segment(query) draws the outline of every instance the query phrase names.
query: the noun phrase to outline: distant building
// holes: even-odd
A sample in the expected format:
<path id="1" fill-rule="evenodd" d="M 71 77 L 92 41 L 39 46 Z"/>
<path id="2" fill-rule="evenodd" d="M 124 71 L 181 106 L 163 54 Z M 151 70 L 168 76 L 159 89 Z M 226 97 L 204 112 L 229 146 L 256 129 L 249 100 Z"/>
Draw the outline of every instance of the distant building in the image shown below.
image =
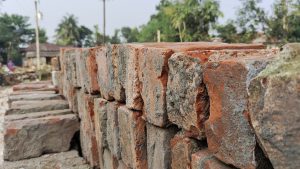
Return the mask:
<path id="1" fill-rule="evenodd" d="M 51 63 L 51 59 L 55 57 L 58 57 L 60 53 L 60 48 L 64 46 L 62 46 L 57 45 L 48 43 L 41 43 L 40 46 L 40 64 L 43 65 L 50 65 Z M 23 60 L 23 66 L 27 67 L 36 66 L 37 61 L 36 52 L 36 44 L 34 43 L 32 44 L 30 44 L 25 50 L 25 56 Z"/>

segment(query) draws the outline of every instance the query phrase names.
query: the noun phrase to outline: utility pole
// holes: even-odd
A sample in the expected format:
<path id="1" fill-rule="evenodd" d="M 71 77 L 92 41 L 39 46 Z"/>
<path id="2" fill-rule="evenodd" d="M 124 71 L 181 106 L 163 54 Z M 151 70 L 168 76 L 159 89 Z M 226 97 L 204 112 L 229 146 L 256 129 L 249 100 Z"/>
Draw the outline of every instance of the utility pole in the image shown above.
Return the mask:
<path id="1" fill-rule="evenodd" d="M 106 41 L 106 37 L 105 39 L 106 33 L 106 0 L 103 0 L 103 42 L 105 45 Z"/>
<path id="2" fill-rule="evenodd" d="M 36 22 L 35 35 L 36 33 L 36 49 L 37 63 L 36 61 L 37 65 L 36 70 L 38 73 L 40 69 L 40 51 L 39 36 L 39 18 L 38 5 L 37 7 L 38 3 L 38 0 L 36 0 L 34 1 L 35 5 L 35 8 Z M 40 78 L 40 73 L 39 75 L 39 80 Z"/>

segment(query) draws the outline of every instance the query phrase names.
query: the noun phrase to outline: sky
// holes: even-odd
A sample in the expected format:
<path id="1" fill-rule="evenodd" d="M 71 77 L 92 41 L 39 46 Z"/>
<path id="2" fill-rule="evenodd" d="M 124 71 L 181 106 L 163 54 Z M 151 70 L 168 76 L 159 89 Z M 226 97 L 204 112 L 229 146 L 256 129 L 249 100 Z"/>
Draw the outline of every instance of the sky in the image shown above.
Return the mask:
<path id="1" fill-rule="evenodd" d="M 45 29 L 51 42 L 54 40 L 55 30 L 64 15 L 68 14 L 74 14 L 78 19 L 79 25 L 84 25 L 92 29 L 95 24 L 100 25 L 100 32 L 102 29 L 102 20 L 103 6 L 102 0 L 40 0 L 39 9 L 43 14 L 43 18 L 40 22 L 40 26 Z M 159 2 L 161 0 L 106 0 L 106 15 L 107 20 L 106 25 L 107 33 L 111 36 L 114 32 L 114 30 L 125 26 L 136 27 L 145 24 L 149 21 L 151 15 L 156 13 L 155 7 Z M 0 6 L 0 13 L 18 14 L 30 17 L 30 23 L 35 26 L 34 0 L 5 0 Z M 234 19 L 236 16 L 236 11 L 240 5 L 239 0 L 219 0 L 221 9 L 225 16 L 218 21 L 223 24 L 227 19 Z M 263 0 L 261 5 L 270 15 L 271 11 L 271 7 L 274 0 Z"/>

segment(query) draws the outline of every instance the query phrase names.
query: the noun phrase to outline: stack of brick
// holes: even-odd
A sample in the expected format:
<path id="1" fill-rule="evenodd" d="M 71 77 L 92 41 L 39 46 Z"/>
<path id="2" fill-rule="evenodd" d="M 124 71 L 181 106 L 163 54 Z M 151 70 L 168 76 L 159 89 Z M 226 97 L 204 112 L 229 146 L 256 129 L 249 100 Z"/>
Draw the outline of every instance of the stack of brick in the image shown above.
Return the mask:
<path id="1" fill-rule="evenodd" d="M 92 167 L 104 169 L 124 168 L 141 169 L 166 169 L 171 168 L 176 169 L 191 168 L 195 169 L 236 168 L 268 168 L 293 167 L 298 165 L 289 163 L 287 158 L 283 163 L 276 161 L 285 157 L 283 152 L 271 146 L 271 138 L 266 139 L 262 117 L 255 112 L 274 111 L 278 109 L 264 110 L 260 102 L 267 96 L 263 93 L 265 89 L 261 89 L 259 96 L 255 95 L 249 105 L 249 95 L 256 92 L 254 84 L 260 72 L 273 65 L 273 61 L 284 55 L 276 50 L 268 50 L 262 45 L 232 44 L 196 42 L 198 43 L 161 43 L 109 45 L 100 47 L 84 49 L 62 49 L 60 58 L 61 66 L 60 92 L 68 99 L 71 109 L 77 112 L 81 121 L 80 133 L 81 138 L 82 154 Z M 291 104 L 295 119 L 291 119 L 296 125 L 288 138 L 293 146 L 299 146 L 299 142 L 292 139 L 297 139 L 299 135 L 299 126 L 295 123 L 300 117 L 296 113 L 300 100 L 296 93 Z M 293 68 L 298 75 L 292 76 L 293 82 L 293 89 L 297 89 L 299 97 L 299 71 Z M 298 150 L 295 155 L 289 155 L 290 159 L 298 160 L 300 154 Z M 282 132 L 274 131 L 275 135 L 270 137 L 282 136 Z M 274 90 L 280 87 L 274 86 L 268 86 Z M 292 152 L 292 150 L 285 147 L 286 152 Z M 281 121 L 280 125 L 286 124 Z M 284 92 L 280 94 L 287 96 Z M 286 103 L 291 100 L 287 98 Z"/>

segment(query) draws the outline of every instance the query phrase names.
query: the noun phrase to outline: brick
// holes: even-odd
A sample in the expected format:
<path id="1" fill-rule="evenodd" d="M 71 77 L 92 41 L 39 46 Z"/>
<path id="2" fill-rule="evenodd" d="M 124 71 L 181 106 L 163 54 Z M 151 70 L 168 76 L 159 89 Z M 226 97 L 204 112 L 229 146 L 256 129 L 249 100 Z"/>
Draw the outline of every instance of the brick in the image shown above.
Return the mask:
<path id="1" fill-rule="evenodd" d="M 196 138 L 200 139 L 204 139 L 205 137 L 204 123 L 207 119 L 209 114 L 208 110 L 209 108 L 209 100 L 206 88 L 203 82 L 203 64 L 200 59 L 191 57 L 186 54 L 182 53 L 176 53 L 170 58 L 168 63 L 169 67 L 169 71 L 167 93 L 167 109 L 169 120 L 173 123 L 186 130 L 190 132 L 190 135 Z"/>
<path id="2" fill-rule="evenodd" d="M 98 75 L 98 82 L 100 86 L 100 90 L 104 98 L 108 100 L 116 100 L 120 102 L 125 102 L 125 87 L 126 65 L 126 60 L 127 56 L 123 53 L 127 50 L 126 49 L 123 45 L 107 45 L 104 47 L 100 47 L 96 49 L 96 60 L 98 67 L 99 70 Z"/>
<path id="3" fill-rule="evenodd" d="M 171 156 L 172 160 L 171 165 L 172 169 L 181 169 L 190 168 L 191 166 L 191 158 L 192 154 L 198 151 L 201 147 L 195 140 L 187 137 L 181 132 L 177 134 L 176 134 L 174 138 L 171 141 Z"/>
<path id="4" fill-rule="evenodd" d="M 171 168 L 171 148 L 170 141 L 175 135 L 177 131 L 177 127 L 171 127 L 167 129 L 160 128 L 155 126 L 148 123 L 147 124 L 147 145 L 148 169 L 167 169 Z"/>
<path id="5" fill-rule="evenodd" d="M 118 102 L 109 102 L 103 99 L 95 99 L 95 127 L 98 143 L 99 141 L 99 149 L 107 148 L 116 158 L 120 159 L 121 153 L 120 155 L 119 136 L 118 114 L 118 109 L 120 105 Z"/>
<path id="6" fill-rule="evenodd" d="M 81 54 L 79 58 L 77 59 L 78 65 L 80 69 L 79 74 L 81 86 L 85 91 L 86 92 L 92 94 L 98 94 L 100 89 L 99 90 L 99 86 L 97 78 L 98 68 L 96 62 L 95 54 L 96 48 L 89 48 L 87 49 L 83 49 Z"/>
<path id="7" fill-rule="evenodd" d="M 82 151 L 83 156 L 88 162 L 92 167 L 98 167 L 99 165 L 99 160 L 98 145 L 96 137 L 95 128 L 95 120 L 94 103 L 94 99 L 97 97 L 87 94 L 81 94 L 82 96 L 82 102 L 83 106 L 79 109 L 83 112 L 79 112 L 79 116 L 81 117 L 80 134 L 80 136 Z"/>
<path id="8" fill-rule="evenodd" d="M 52 114 L 52 116 L 41 117 L 35 116 L 31 116 L 31 118 L 22 119 L 10 118 L 12 119 L 6 118 L 7 120 L 4 125 L 4 159 L 8 161 L 15 161 L 29 158 L 40 157 L 44 152 L 53 153 L 68 151 L 71 145 L 70 144 L 71 140 L 76 132 L 79 130 L 79 124 L 78 120 L 76 116 L 72 114 L 67 114 L 63 115 L 59 114 Z"/>
<path id="9" fill-rule="evenodd" d="M 138 60 L 140 69 L 138 78 L 141 82 L 141 94 L 144 104 L 143 115 L 148 122 L 157 126 L 162 127 L 168 124 L 168 121 L 166 109 L 166 95 L 168 76 L 168 59 L 172 56 L 173 51 L 168 49 L 149 48 L 142 49 Z"/>
<path id="10" fill-rule="evenodd" d="M 126 106 L 131 109 L 138 110 L 142 110 L 143 106 L 143 101 L 141 95 L 141 84 L 138 75 L 139 70 L 138 61 L 139 54 L 141 46 L 139 45 L 126 45 L 125 50 L 124 48 L 123 55 L 127 58 L 126 61 L 126 65 L 131 65 L 126 67 L 125 84 L 124 83 L 125 88 L 126 98 Z"/>
<path id="11" fill-rule="evenodd" d="M 106 133 L 107 138 L 106 138 L 108 146 L 109 149 L 113 156 L 120 160 L 121 157 L 121 153 L 119 139 L 119 133 L 118 114 L 118 109 L 120 105 L 119 103 L 115 102 L 111 102 L 107 104 L 107 122 Z"/>
<path id="12" fill-rule="evenodd" d="M 126 75 L 127 59 L 128 55 L 126 55 L 126 53 L 127 47 L 124 45 L 112 45 L 112 61 L 114 80 L 114 99 L 120 102 L 124 102 L 125 103 L 126 96 L 125 95 L 125 87 Z"/>
<path id="13" fill-rule="evenodd" d="M 129 167 L 125 165 L 123 161 L 119 160 L 118 164 L 118 168 L 116 169 L 132 169 L 130 168 Z"/>
<path id="14" fill-rule="evenodd" d="M 113 156 L 109 150 L 105 149 L 104 151 L 103 158 L 104 164 L 103 169 L 117 169 L 118 165 L 118 160 Z"/>
<path id="15" fill-rule="evenodd" d="M 146 125 L 145 121 L 141 118 L 142 113 L 137 111 L 134 111 L 130 110 L 124 106 L 121 106 L 118 110 L 119 133 L 120 137 L 121 157 L 124 163 L 129 167 L 137 169 L 142 169 L 147 168 L 147 163 L 146 132 Z"/>
<path id="16" fill-rule="evenodd" d="M 272 56 L 264 57 L 261 55 L 250 55 L 246 57 L 213 62 L 208 63 L 204 71 L 204 81 L 207 87 L 210 98 L 210 117 L 205 123 L 205 127 L 209 150 L 220 160 L 240 168 L 256 168 L 257 164 L 257 157 L 254 156 L 256 144 L 255 136 L 251 128 L 249 123 L 247 106 L 248 102 L 247 92 L 250 79 L 254 77 L 270 62 Z"/>
<path id="17" fill-rule="evenodd" d="M 106 148 L 108 148 L 107 141 L 107 107 L 108 101 L 105 100 L 101 98 L 97 98 L 94 102 L 95 102 L 94 108 L 95 116 L 95 131 L 98 147 L 97 147 L 99 156 L 98 154 L 100 168 L 104 168 L 104 158 L 103 156 L 105 147 Z"/>
<path id="18" fill-rule="evenodd" d="M 264 152 L 271 162 L 274 168 L 289 168 L 293 169 L 300 168 L 300 129 L 299 125 L 300 115 L 299 111 L 300 109 L 300 56 L 300 44 L 287 44 L 279 54 L 277 59 L 251 81 L 249 89 L 249 99 L 250 119 L 259 143 Z"/>
<path id="19" fill-rule="evenodd" d="M 52 100 L 44 101 L 34 100 L 30 100 L 28 101 L 16 101 L 11 103 L 11 105 L 10 109 L 5 112 L 5 115 L 13 115 L 26 114 L 36 112 L 46 111 L 55 110 L 68 109 L 69 107 L 67 101 L 63 100 Z"/>
<path id="20" fill-rule="evenodd" d="M 64 84 L 65 85 L 70 85 L 74 87 L 80 87 L 77 80 L 76 71 L 76 57 L 78 57 L 81 53 L 81 49 L 75 48 L 69 48 L 64 51 L 64 60 L 63 64 L 65 64 L 64 66 L 65 70 L 65 74 L 64 75 L 68 83 Z"/>
<path id="21" fill-rule="evenodd" d="M 204 149 L 192 154 L 192 163 L 191 168 L 194 169 L 234 169 L 234 168 L 223 163 L 214 157 L 208 150 L 209 149 Z"/>

